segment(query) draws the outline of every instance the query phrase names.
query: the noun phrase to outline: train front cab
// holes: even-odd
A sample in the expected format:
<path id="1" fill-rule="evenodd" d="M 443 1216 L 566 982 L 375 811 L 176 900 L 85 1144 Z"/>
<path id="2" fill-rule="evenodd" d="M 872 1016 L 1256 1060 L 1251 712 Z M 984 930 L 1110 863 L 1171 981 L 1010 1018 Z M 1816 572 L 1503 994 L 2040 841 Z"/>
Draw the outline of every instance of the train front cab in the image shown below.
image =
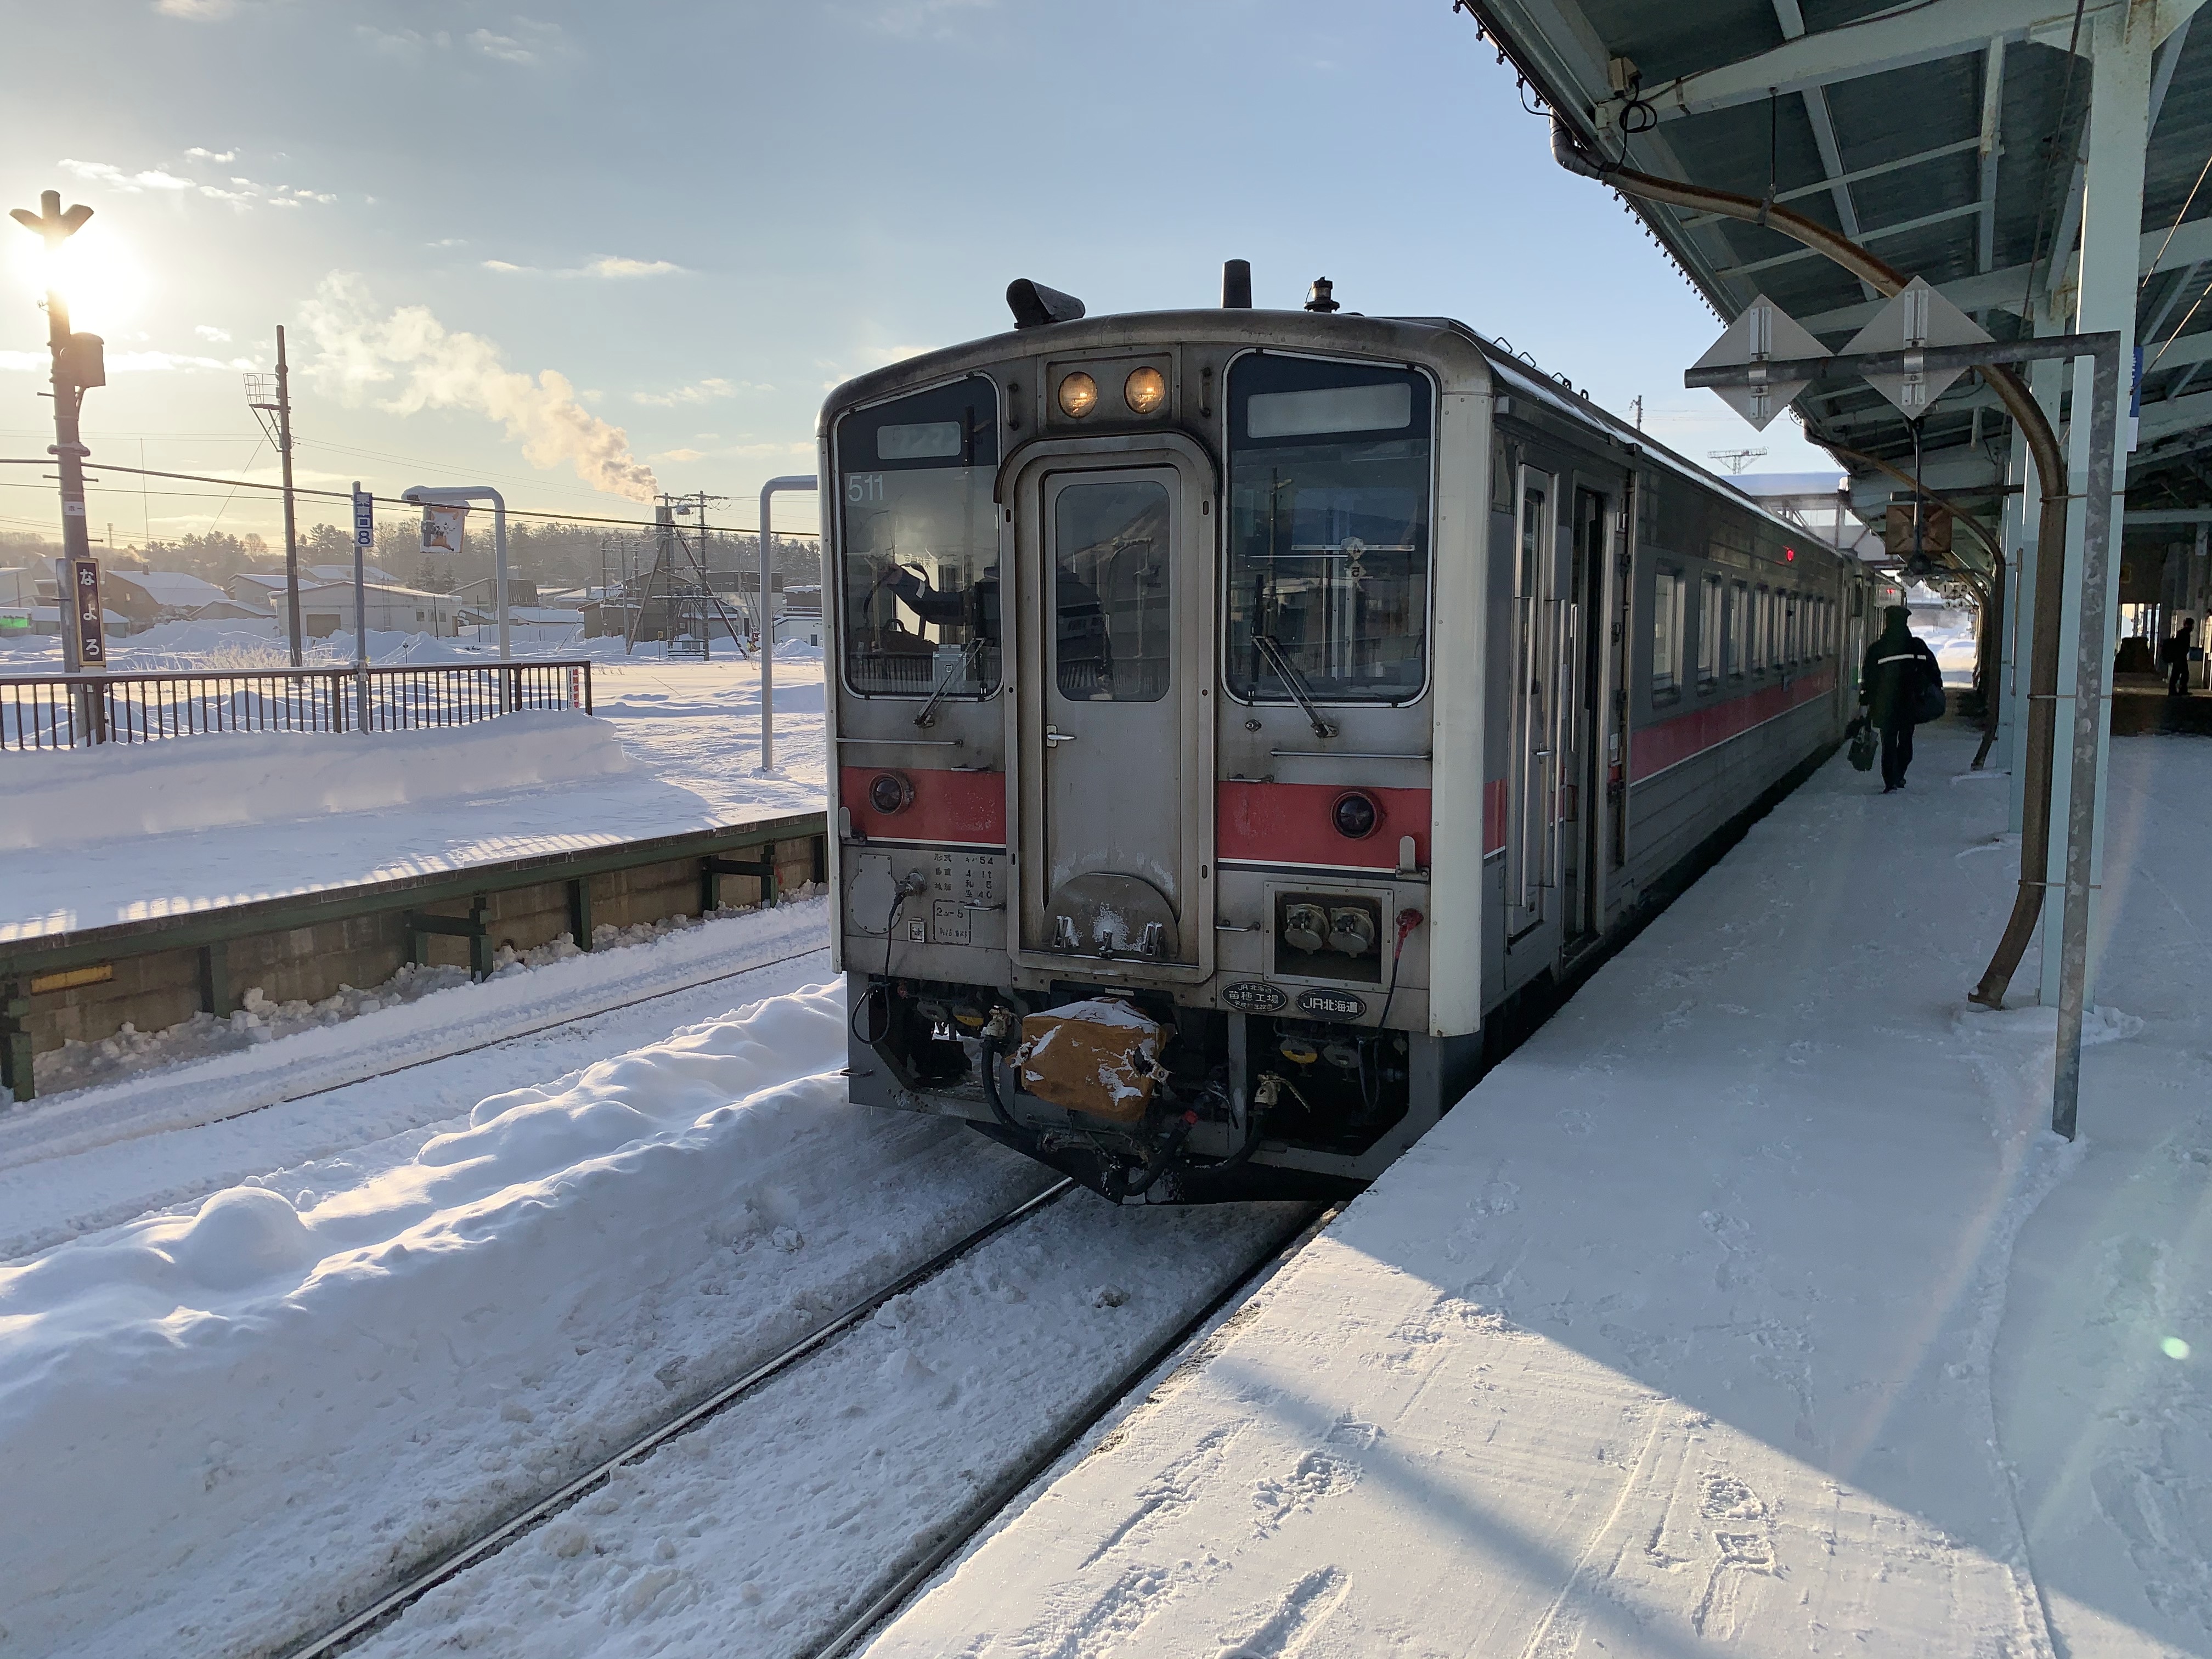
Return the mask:
<path id="1" fill-rule="evenodd" d="M 1480 1022 L 1484 781 L 1482 516 L 1492 387 L 1483 352 L 1464 331 L 1425 323 L 1209 311 L 1063 325 L 957 349 L 843 388 L 823 413 L 823 467 L 837 505 L 831 533 L 841 964 L 851 976 L 854 1099 L 958 1115 L 1113 1192 L 1140 1185 L 1149 1199 L 1324 1188 L 1370 1179 L 1431 1125 L 1470 1077 Z M 1119 997 L 1164 1027 L 1155 1109 L 1133 1124 L 1056 1106 L 1020 1088 L 1019 1029 L 1028 1016 Z M 1000 1054 L 996 1103 L 983 1085 L 986 1049 Z"/>

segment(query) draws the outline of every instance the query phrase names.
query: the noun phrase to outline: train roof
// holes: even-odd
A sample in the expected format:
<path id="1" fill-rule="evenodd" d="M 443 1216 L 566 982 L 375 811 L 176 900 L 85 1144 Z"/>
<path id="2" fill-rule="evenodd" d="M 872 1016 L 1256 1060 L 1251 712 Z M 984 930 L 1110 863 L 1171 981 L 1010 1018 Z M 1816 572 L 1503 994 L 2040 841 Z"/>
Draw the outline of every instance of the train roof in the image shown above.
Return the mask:
<path id="1" fill-rule="evenodd" d="M 1779 515 L 1732 483 L 1627 422 L 1506 346 L 1453 318 L 1207 307 L 1111 313 L 1001 332 L 931 351 L 863 374 L 835 387 L 823 404 L 824 424 L 831 412 L 911 391 L 916 383 L 980 370 L 1012 357 L 1027 357 L 1065 349 L 1084 351 L 1158 345 L 1162 334 L 1197 337 L 1279 332 L 1287 349 L 1323 349 L 1334 341 L 1350 352 L 1395 356 L 1439 355 L 1438 336 L 1474 347 L 1496 384 L 1584 426 L 1597 428 L 1613 441 L 1701 488 L 1719 491 L 1733 504 L 1797 541 L 1808 541 L 1841 558 L 1847 557 L 1816 531 Z"/>

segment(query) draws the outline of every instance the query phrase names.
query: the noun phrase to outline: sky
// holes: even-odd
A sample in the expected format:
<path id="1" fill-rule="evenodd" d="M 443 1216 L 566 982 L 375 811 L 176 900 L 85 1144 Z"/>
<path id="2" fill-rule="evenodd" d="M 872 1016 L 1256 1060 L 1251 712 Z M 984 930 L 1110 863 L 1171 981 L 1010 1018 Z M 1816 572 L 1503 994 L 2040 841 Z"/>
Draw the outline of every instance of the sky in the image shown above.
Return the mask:
<path id="1" fill-rule="evenodd" d="M 1257 304 L 1291 307 L 1325 274 L 1348 310 L 1460 317 L 1626 414 L 1640 394 L 1646 428 L 1689 454 L 1765 447 L 1755 471 L 1833 469 L 1787 420 L 1754 434 L 1710 393 L 1685 392 L 1680 377 L 1722 325 L 1611 193 L 1550 161 L 1547 128 L 1449 0 L 1121 0 L 1109 6 L 1058 0 L 635 0 L 621 5 L 247 0 L 86 0 L 15 13 L 0 205 L 33 207 L 46 188 L 95 210 L 68 253 L 75 326 L 106 337 L 110 384 L 86 396 L 84 434 L 97 462 L 274 480 L 275 458 L 246 404 L 240 375 L 273 368 L 275 327 L 288 328 L 299 483 L 318 488 L 490 482 L 518 508 L 623 519 L 656 489 L 729 495 L 726 522 L 750 527 L 764 478 L 812 470 L 814 416 L 830 386 L 890 360 L 1006 328 L 1005 284 L 1024 275 L 1082 296 L 1092 314 L 1214 303 L 1224 257 L 1252 260 Z M 37 240 L 0 222 L 0 454 L 37 457 L 52 440 Z M 210 528 L 277 538 L 273 496 L 112 474 L 91 499 L 93 536 L 125 545 Z M 56 532 L 57 498 L 30 467 L 0 467 L 0 529 Z M 793 528 L 813 525 L 809 499 L 779 503 Z M 301 523 L 342 517 L 342 503 L 306 503 Z"/>

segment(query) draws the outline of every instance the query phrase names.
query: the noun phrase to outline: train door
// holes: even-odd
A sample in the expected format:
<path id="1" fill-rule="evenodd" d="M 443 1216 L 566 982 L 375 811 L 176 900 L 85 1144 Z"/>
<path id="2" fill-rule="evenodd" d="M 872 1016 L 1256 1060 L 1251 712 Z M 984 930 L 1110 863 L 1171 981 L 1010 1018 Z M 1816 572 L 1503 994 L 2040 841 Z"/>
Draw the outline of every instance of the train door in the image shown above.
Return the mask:
<path id="1" fill-rule="evenodd" d="M 1066 453 L 1031 462 L 1015 489 L 1020 670 L 1015 701 L 1021 957 L 1030 965 L 1139 981 L 1189 981 L 1211 972 L 1212 500 L 1200 457 L 1151 444 L 1107 465 L 1074 465 Z"/>
<path id="2" fill-rule="evenodd" d="M 1598 831 L 1603 797 L 1600 787 L 1607 501 L 1598 491 L 1579 488 L 1575 492 L 1571 546 L 1561 627 L 1561 652 L 1558 675 L 1559 712 L 1559 886 L 1565 942 L 1571 946 L 1599 931 Z"/>
<path id="3" fill-rule="evenodd" d="M 1559 652 L 1554 615 L 1557 580 L 1553 533 L 1557 480 L 1551 475 L 1524 466 L 1519 470 L 1514 568 L 1514 690 L 1512 701 L 1507 875 L 1508 941 L 1522 936 L 1548 920 L 1547 888 L 1554 882 L 1553 823 L 1558 757 L 1558 699 L 1553 681 Z"/>
<path id="4" fill-rule="evenodd" d="M 1629 804 L 1627 781 L 1630 720 L 1630 645 L 1637 481 L 1632 474 L 1625 482 L 1625 499 L 1630 505 L 1620 514 L 1620 539 L 1611 560 L 1611 601 L 1607 647 L 1610 662 L 1604 758 L 1606 783 L 1607 868 L 1617 872 L 1626 866 L 1629 831 Z"/>

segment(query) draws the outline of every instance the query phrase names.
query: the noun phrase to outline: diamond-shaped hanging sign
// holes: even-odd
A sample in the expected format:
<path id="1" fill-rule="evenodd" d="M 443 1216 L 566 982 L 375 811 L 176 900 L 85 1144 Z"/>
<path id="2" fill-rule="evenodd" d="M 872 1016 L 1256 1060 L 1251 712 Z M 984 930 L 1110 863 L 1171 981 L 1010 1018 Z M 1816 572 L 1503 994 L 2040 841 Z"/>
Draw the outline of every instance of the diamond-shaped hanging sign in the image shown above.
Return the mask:
<path id="1" fill-rule="evenodd" d="M 1695 366 L 1700 368 L 1761 364 L 1768 361 L 1825 357 L 1830 355 L 1810 333 L 1763 295 L 1757 295 Z M 1801 379 L 1712 389 L 1758 429 L 1763 429 L 1810 381 Z"/>
<path id="2" fill-rule="evenodd" d="M 1917 276 L 1869 321 L 1845 348 L 1845 355 L 1896 351 L 1986 343 L 1992 337 L 1956 306 Z M 1868 374 L 1864 378 L 1910 420 L 1922 417 L 1966 370 L 1948 369 L 1895 374 Z"/>

